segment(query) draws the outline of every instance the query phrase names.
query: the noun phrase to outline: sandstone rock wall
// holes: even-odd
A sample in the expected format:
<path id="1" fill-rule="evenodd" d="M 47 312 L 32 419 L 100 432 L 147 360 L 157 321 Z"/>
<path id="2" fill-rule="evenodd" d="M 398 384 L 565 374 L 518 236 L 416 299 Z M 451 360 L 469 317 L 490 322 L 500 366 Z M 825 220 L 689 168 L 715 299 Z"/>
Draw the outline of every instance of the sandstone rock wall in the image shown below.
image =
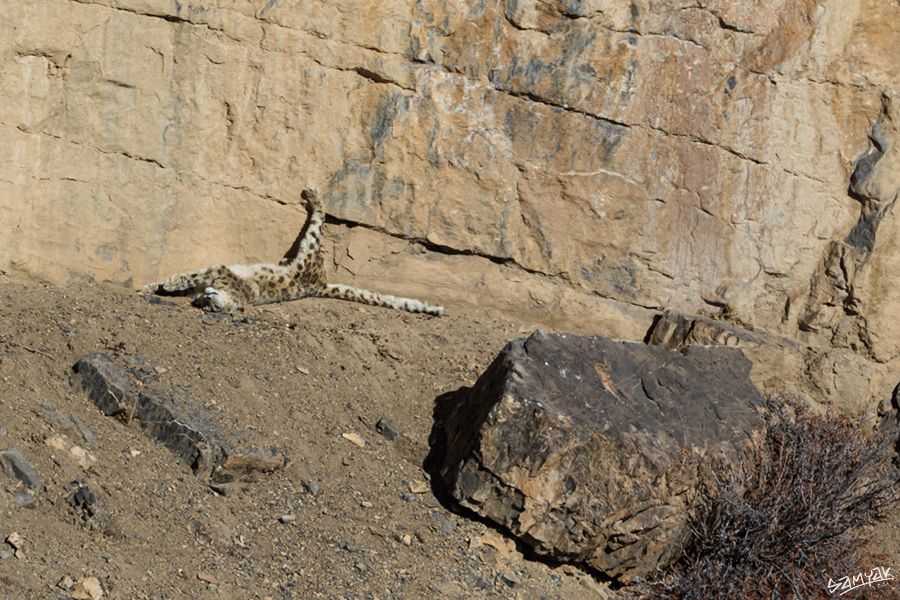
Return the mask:
<path id="1" fill-rule="evenodd" d="M 440 302 L 476 302 L 619 337 L 641 339 L 655 310 L 712 311 L 725 307 L 744 322 L 819 347 L 835 346 L 882 364 L 900 356 L 895 286 L 896 222 L 900 5 L 882 0 L 713 0 L 698 2 L 595 0 L 415 1 L 197 0 L 0 0 L 0 271 L 58 282 L 74 279 L 110 280 L 134 286 L 177 271 L 219 262 L 271 261 L 282 256 L 303 220 L 299 190 L 319 186 L 327 200 L 336 280 Z"/>

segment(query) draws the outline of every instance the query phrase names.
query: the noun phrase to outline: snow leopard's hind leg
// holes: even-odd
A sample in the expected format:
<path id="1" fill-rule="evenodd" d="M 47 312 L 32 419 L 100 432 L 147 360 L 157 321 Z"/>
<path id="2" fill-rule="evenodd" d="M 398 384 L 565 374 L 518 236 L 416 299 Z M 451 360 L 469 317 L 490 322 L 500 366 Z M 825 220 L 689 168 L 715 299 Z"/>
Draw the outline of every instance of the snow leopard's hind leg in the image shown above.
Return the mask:
<path id="1" fill-rule="evenodd" d="M 370 305 L 385 307 L 416 313 L 423 313 L 441 317 L 445 312 L 443 307 L 429 305 L 419 300 L 377 293 L 349 286 L 337 284 L 326 284 L 320 293 L 320 297 L 334 298 L 357 302 Z"/>
<path id="2" fill-rule="evenodd" d="M 321 201 L 316 189 L 306 189 L 302 194 L 309 216 L 302 239 L 295 243 L 296 252 L 291 258 L 287 258 L 280 263 L 293 269 L 291 276 L 297 286 L 297 293 L 298 297 L 319 289 L 324 286 L 326 281 L 322 238 L 323 234 L 324 214 Z M 288 252 L 290 257 L 294 252 Z"/>

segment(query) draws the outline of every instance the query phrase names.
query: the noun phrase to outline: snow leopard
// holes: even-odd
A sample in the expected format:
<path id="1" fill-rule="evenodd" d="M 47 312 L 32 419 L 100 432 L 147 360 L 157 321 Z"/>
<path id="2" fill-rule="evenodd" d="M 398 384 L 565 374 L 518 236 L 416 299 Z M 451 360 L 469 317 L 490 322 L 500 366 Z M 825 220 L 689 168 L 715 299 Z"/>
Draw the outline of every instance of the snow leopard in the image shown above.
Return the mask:
<path id="1" fill-rule="evenodd" d="M 445 312 L 443 307 L 430 305 L 418 300 L 377 293 L 345 285 L 326 283 L 322 235 L 324 213 L 317 189 L 306 189 L 301 194 L 308 212 L 305 235 L 297 236 L 300 241 L 279 264 L 220 265 L 193 272 L 173 275 L 164 281 L 144 286 L 140 291 L 145 294 L 163 293 L 194 296 L 193 304 L 208 312 L 233 312 L 247 306 L 295 300 L 307 297 L 334 298 L 441 317 Z"/>

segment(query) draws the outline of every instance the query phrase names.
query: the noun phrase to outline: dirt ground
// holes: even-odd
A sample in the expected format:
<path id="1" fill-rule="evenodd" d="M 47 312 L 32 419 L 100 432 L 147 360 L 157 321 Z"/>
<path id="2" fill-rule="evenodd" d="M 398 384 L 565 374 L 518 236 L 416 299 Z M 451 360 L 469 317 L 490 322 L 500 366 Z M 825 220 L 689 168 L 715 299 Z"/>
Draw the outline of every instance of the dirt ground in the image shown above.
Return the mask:
<path id="1" fill-rule="evenodd" d="M 527 556 L 496 531 L 468 515 L 451 512 L 434 497 L 424 471 L 435 396 L 472 383 L 508 340 L 530 333 L 532 325 L 485 312 L 463 314 L 449 307 L 449 317 L 435 318 L 339 301 L 311 299 L 254 309 L 219 321 L 190 306 L 186 298 L 169 299 L 173 304 L 154 304 L 122 287 L 101 284 L 56 286 L 0 282 L 0 449 L 19 448 L 44 486 L 32 503 L 22 506 L 13 501 L 14 487 L 0 473 L 0 599 L 71 598 L 75 582 L 96 576 L 108 598 L 139 599 L 217 598 L 327 598 L 332 599 L 448 598 L 594 599 L 605 597 L 605 587 L 578 569 L 549 565 Z M 222 495 L 195 477 L 189 467 L 136 426 L 102 414 L 82 392 L 70 386 L 73 365 L 84 355 L 105 352 L 121 363 L 140 357 L 157 384 L 178 386 L 209 410 L 221 427 L 259 447 L 276 447 L 289 462 L 282 470 L 257 475 Z M 64 436 L 97 459 L 90 467 L 81 467 L 68 451 L 47 444 Z M 79 481 L 95 494 L 94 515 L 70 501 Z M 385 417 L 401 435 L 390 441 L 374 427 Z M 341 434 L 358 434 L 364 447 Z M 7 540 L 11 536 L 21 547 L 18 554 Z"/>
<path id="2" fill-rule="evenodd" d="M 0 599 L 77 597 L 73 583 L 97 577 L 108 599 L 251 598 L 289 599 L 490 598 L 592 600 L 609 597 L 606 586 L 575 567 L 548 564 L 528 555 L 473 515 L 453 512 L 434 497 L 424 470 L 434 397 L 472 383 L 508 340 L 529 334 L 535 325 L 496 314 L 448 307 L 449 316 L 434 318 L 333 300 L 311 299 L 253 309 L 221 320 L 204 314 L 179 297 L 158 305 L 122 287 L 102 284 L 73 284 L 62 287 L 8 281 L 0 284 L 0 449 L 19 448 L 44 485 L 32 503 L 22 506 L 13 501 L 14 488 L 0 473 Z M 158 385 L 178 386 L 210 412 L 222 428 L 258 447 L 274 447 L 286 454 L 287 465 L 219 493 L 193 475 L 190 468 L 132 424 L 103 415 L 82 392 L 69 385 L 76 360 L 95 352 L 107 353 L 122 364 L 144 358 L 144 373 Z M 877 548 L 888 567 L 898 553 L 897 519 L 881 527 Z M 47 444 L 64 436 L 97 460 L 82 468 L 68 451 Z M 79 482 L 95 494 L 94 514 L 70 501 Z M 400 435 L 392 441 L 375 429 L 380 419 L 388 419 Z"/>

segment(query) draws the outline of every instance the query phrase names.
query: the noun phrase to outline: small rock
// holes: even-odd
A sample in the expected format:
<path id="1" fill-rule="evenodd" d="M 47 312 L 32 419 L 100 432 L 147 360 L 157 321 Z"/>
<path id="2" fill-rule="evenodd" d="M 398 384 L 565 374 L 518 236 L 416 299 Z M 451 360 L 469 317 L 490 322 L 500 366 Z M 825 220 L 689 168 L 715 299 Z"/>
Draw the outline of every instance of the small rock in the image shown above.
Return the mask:
<path id="1" fill-rule="evenodd" d="M 40 492 L 42 485 L 31 465 L 18 449 L 14 448 L 0 451 L 0 470 L 13 480 L 20 482 L 23 489 L 18 489 L 14 495 L 14 500 L 20 504 L 27 504 L 35 499 L 35 495 Z"/>
<path id="2" fill-rule="evenodd" d="M 521 584 L 521 579 L 513 570 L 507 569 L 500 576 L 501 580 L 511 587 Z"/>
<path id="3" fill-rule="evenodd" d="M 99 579 L 95 577 L 88 577 L 80 580 L 76 583 L 70 598 L 77 600 L 98 600 L 104 596 L 104 593 Z"/>
<path id="4" fill-rule="evenodd" d="M 219 582 L 217 578 L 210 574 L 202 571 L 198 571 L 197 575 L 197 579 L 206 583 L 213 585 L 218 585 Z"/>
<path id="5" fill-rule="evenodd" d="M 408 484 L 411 493 L 416 494 L 423 494 L 428 492 L 430 488 L 426 482 L 420 481 L 412 481 Z"/>
<path id="6" fill-rule="evenodd" d="M 66 591 L 72 591 L 76 584 L 75 580 L 68 576 L 63 576 L 57 584 L 57 588 L 58 587 Z"/>
<path id="7" fill-rule="evenodd" d="M 228 496 L 233 494 L 241 490 L 241 484 L 232 482 L 234 483 L 218 483 L 210 484 L 210 487 L 213 491 L 222 496 Z"/>
<path id="8" fill-rule="evenodd" d="M 356 562 L 354 566 L 355 566 L 355 568 L 361 572 L 365 572 L 368 570 L 368 566 L 365 563 L 361 562 Z"/>
<path id="9" fill-rule="evenodd" d="M 222 316 L 216 316 L 208 313 L 201 316 L 200 320 L 203 324 L 210 325 L 216 325 L 224 319 L 226 315 L 223 312 Z"/>
<path id="10" fill-rule="evenodd" d="M 301 484 L 304 489 L 308 493 L 313 496 L 317 495 L 320 490 L 320 486 L 312 482 L 303 480 Z"/>
<path id="11" fill-rule="evenodd" d="M 278 520 L 282 523 L 286 523 L 295 522 L 297 519 L 296 515 L 292 514 L 288 515 L 284 515 L 280 516 Z"/>
<path id="12" fill-rule="evenodd" d="M 414 494 L 402 494 L 401 497 L 404 500 L 408 502 L 415 502 L 418 500 L 418 496 Z"/>
<path id="13" fill-rule="evenodd" d="M 16 532 L 12 532 L 12 533 L 8 535 L 5 541 L 14 549 L 17 550 L 21 549 L 24 545 L 24 538 Z"/>
<path id="14" fill-rule="evenodd" d="M 82 512 L 83 525 L 90 526 L 98 525 L 103 530 L 108 532 L 111 528 L 112 513 L 106 505 L 94 492 L 83 479 L 78 479 L 65 486 L 66 490 L 71 492 L 68 501 L 72 507 Z"/>
<path id="15" fill-rule="evenodd" d="M 366 443 L 358 434 L 351 432 L 346 432 L 341 434 L 341 436 L 359 447 L 365 447 Z"/>
<path id="16" fill-rule="evenodd" d="M 399 431 L 393 426 L 392 422 L 385 417 L 381 417 L 375 426 L 376 431 L 382 435 L 387 439 L 391 441 L 395 440 L 399 435 Z"/>

